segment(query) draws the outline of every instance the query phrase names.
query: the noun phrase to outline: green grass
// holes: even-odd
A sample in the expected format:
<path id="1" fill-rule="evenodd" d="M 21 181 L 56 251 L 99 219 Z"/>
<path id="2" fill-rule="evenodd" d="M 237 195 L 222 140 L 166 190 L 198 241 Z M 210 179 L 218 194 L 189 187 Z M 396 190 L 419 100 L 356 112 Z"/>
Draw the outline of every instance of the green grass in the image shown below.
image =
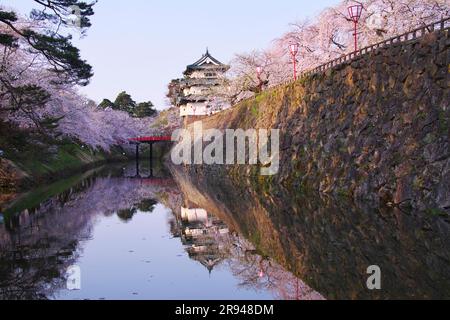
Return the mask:
<path id="1" fill-rule="evenodd" d="M 32 177 L 40 176 L 54 173 L 69 168 L 73 168 L 103 158 L 100 153 L 96 154 L 87 148 L 82 148 L 80 143 L 66 139 L 62 140 L 58 140 L 48 135 L 43 134 L 36 131 L 19 129 L 9 123 L 0 121 L 0 147 L 5 153 L 4 157 L 14 163 L 23 171 Z"/>
<path id="2" fill-rule="evenodd" d="M 76 185 L 86 178 L 90 173 L 88 174 L 80 174 L 57 182 L 44 187 L 39 188 L 27 193 L 15 201 L 12 206 L 8 208 L 5 212 L 5 218 L 17 212 L 22 212 L 23 210 L 35 208 L 39 206 L 45 200 L 60 194 L 65 191 Z"/>
<path id="3" fill-rule="evenodd" d="M 20 168 L 32 177 L 39 177 L 48 176 L 57 173 L 61 173 L 65 171 L 73 171 L 86 165 L 104 161 L 105 161 L 112 156 L 102 151 L 95 151 L 87 147 L 84 147 L 74 142 L 65 141 L 56 145 L 57 151 L 53 154 L 49 154 L 44 157 L 37 156 L 24 159 L 18 159 L 15 161 Z"/>
<path id="4" fill-rule="evenodd" d="M 127 160 L 122 154 L 123 150 L 119 147 L 113 148 L 110 154 L 101 150 L 95 150 L 84 145 L 80 142 L 72 139 L 56 139 L 48 135 L 40 133 L 36 131 L 19 129 L 11 124 L 0 120 L 0 149 L 4 151 L 4 158 L 12 162 L 21 172 L 18 176 L 19 180 L 15 186 L 7 190 L 1 190 L 7 193 L 14 193 L 32 188 L 41 185 L 45 182 L 55 181 L 62 178 L 74 175 L 81 171 L 110 160 Z"/>

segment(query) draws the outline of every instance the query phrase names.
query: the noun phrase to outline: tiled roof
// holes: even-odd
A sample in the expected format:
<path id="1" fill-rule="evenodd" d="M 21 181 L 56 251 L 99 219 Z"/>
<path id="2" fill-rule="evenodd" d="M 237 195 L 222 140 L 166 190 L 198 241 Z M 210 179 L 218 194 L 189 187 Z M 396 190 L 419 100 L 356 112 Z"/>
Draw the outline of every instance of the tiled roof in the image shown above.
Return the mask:
<path id="1" fill-rule="evenodd" d="M 187 66 L 187 68 L 184 74 L 187 74 L 195 70 L 210 68 L 219 68 L 225 71 L 229 69 L 229 66 L 226 65 L 222 63 L 211 55 L 208 50 L 206 52 L 199 60 L 192 64 Z"/>

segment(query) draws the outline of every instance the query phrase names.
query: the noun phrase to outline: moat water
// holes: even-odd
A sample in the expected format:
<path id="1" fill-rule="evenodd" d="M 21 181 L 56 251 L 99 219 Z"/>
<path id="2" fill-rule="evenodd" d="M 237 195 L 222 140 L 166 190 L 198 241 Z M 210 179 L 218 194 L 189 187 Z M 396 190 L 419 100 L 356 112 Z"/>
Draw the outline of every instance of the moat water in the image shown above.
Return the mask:
<path id="1" fill-rule="evenodd" d="M 24 195 L 0 214 L 0 299 L 248 299 L 263 300 L 427 298 L 450 299 L 450 223 L 445 217 L 428 216 L 391 209 L 375 209 L 343 200 L 301 195 L 293 190 L 269 194 L 247 187 L 237 188 L 228 181 L 210 179 L 202 180 L 191 177 L 183 171 L 156 169 L 152 172 L 144 166 L 137 171 L 134 164 L 103 167 L 45 186 Z M 377 265 L 381 270 L 381 290 L 368 290 L 367 285 L 367 267 Z"/>

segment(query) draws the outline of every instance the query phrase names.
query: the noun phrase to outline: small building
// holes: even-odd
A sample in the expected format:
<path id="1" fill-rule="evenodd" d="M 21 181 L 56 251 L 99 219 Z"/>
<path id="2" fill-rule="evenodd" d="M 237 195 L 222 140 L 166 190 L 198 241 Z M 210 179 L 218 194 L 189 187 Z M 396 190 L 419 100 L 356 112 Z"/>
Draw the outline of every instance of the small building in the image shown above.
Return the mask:
<path id="1" fill-rule="evenodd" d="M 184 117 L 189 116 L 201 116 L 210 115 L 222 110 L 229 108 L 229 104 L 218 97 L 213 97 L 212 93 L 214 89 L 224 84 L 224 76 L 230 67 L 222 63 L 213 57 L 208 51 L 197 61 L 187 67 L 183 74 L 185 78 L 172 81 L 170 87 L 177 89 L 168 94 L 176 95 L 173 100 L 180 109 L 180 116 Z"/>

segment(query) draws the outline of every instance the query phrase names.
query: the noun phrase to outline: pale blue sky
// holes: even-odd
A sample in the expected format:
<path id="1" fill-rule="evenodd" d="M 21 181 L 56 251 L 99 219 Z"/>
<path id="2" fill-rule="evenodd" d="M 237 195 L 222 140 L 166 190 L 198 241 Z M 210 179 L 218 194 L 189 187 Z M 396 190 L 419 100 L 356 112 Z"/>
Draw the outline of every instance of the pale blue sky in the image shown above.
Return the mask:
<path id="1" fill-rule="evenodd" d="M 171 79 L 180 77 L 185 66 L 198 60 L 208 47 L 212 55 L 227 64 L 235 54 L 268 47 L 273 39 L 279 36 L 289 28 L 289 23 L 308 17 L 312 18 L 323 9 L 339 2 L 338 0 L 279 0 L 275 1 L 263 0 L 229 0 L 225 1 L 189 0 L 100 0 L 95 7 L 95 14 L 92 19 L 93 25 L 89 30 L 86 37 L 80 40 L 76 35 L 75 43 L 81 49 L 82 55 L 94 68 L 95 74 L 90 85 L 81 91 L 98 102 L 105 98 L 113 99 L 121 90 L 126 90 L 138 101 L 151 100 L 160 109 L 165 107 L 165 97 L 167 86 Z M 29 13 L 33 0 L 0 0 L 0 3 L 16 8 L 22 13 Z"/>

